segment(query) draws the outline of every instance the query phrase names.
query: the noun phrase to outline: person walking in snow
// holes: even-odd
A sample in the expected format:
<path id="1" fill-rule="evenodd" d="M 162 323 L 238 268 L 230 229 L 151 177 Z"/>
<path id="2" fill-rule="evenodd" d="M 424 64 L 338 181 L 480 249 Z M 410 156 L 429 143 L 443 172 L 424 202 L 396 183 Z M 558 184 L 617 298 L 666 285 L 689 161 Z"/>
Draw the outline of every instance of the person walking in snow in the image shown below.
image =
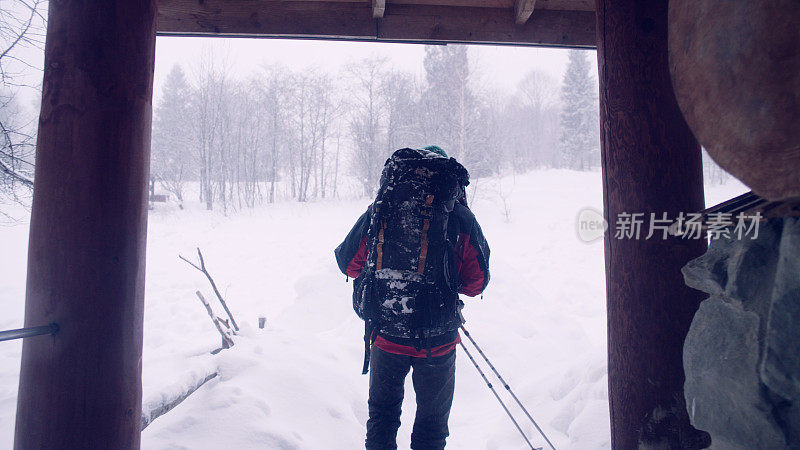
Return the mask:
<path id="1" fill-rule="evenodd" d="M 421 149 L 400 149 L 387 160 L 376 199 L 361 216 L 334 254 L 341 272 L 354 279 L 353 308 L 365 322 L 365 374 L 371 364 L 368 405 L 369 414 L 365 444 L 367 449 L 396 449 L 396 435 L 399 428 L 405 377 L 411 369 L 417 405 L 411 440 L 411 449 L 442 449 L 449 434 L 448 419 L 453 399 L 455 377 L 455 349 L 460 340 L 458 330 L 462 323 L 459 293 L 474 297 L 483 292 L 489 280 L 489 248 L 481 229 L 465 201 L 465 189 L 469 176 L 465 168 L 437 146 Z"/>

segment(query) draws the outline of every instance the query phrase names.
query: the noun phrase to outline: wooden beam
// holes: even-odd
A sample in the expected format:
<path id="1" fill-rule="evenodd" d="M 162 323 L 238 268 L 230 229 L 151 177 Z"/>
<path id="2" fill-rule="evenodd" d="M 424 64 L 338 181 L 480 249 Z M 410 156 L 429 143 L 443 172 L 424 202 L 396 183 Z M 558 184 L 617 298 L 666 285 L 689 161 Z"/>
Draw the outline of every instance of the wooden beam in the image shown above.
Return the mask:
<path id="1" fill-rule="evenodd" d="M 595 11 L 595 0 L 537 0 L 536 5 L 537 10 L 547 9 L 577 11 Z"/>
<path id="2" fill-rule="evenodd" d="M 394 5 L 389 14 L 385 16 L 379 29 L 379 39 L 388 40 L 404 40 L 477 43 L 568 46 L 593 47 L 596 39 L 594 29 L 595 13 L 580 11 L 541 11 L 523 26 L 516 25 L 508 10 L 488 8 L 455 8 L 451 7 Z"/>
<path id="3" fill-rule="evenodd" d="M 376 24 L 372 17 L 371 3 L 318 2 L 285 2 L 258 0 L 208 0 L 201 2 L 194 0 L 159 0 L 158 19 L 158 32 L 162 35 L 204 35 L 270 37 L 296 37 L 317 38 L 321 37 L 362 39 L 375 38 Z"/>
<path id="4" fill-rule="evenodd" d="M 684 398 L 683 344 L 693 317 L 704 295 L 684 285 L 681 269 L 686 263 L 704 253 L 707 243 L 701 239 L 662 238 L 660 232 L 648 240 L 651 212 L 660 220 L 664 212 L 673 220 L 680 214 L 702 210 L 704 203 L 702 165 L 700 147 L 681 114 L 673 92 L 669 70 L 667 44 L 667 0 L 597 0 L 598 57 L 602 151 L 604 213 L 610 226 L 605 242 L 608 336 L 608 369 L 612 448 L 670 448 L 699 449 L 711 444 L 707 434 L 691 427 Z M 643 213 L 642 233 L 638 238 L 616 236 L 621 213 Z"/>
<path id="5" fill-rule="evenodd" d="M 14 449 L 138 449 L 140 444 L 142 327 L 147 211 L 147 189 L 156 26 L 156 0 L 104 0 L 102 7 L 95 1 L 69 0 L 50 3 L 44 65 L 42 102 L 37 142 L 35 180 L 30 230 L 25 317 L 26 326 L 58 323 L 59 331 L 55 336 L 27 339 L 23 342 Z"/>
<path id="6" fill-rule="evenodd" d="M 386 4 L 386 0 L 372 0 L 372 12 L 373 18 L 379 19 L 384 16 Z"/>
<path id="7" fill-rule="evenodd" d="M 498 8 L 509 9 L 514 8 L 515 0 L 385 0 L 387 5 L 403 4 L 412 5 L 450 6 L 463 7 Z M 546 9 L 550 10 L 573 11 L 594 11 L 594 0 L 536 0 L 536 10 Z M 369 3 L 369 0 L 323 0 L 327 2 L 362 3 Z M 283 0 L 295 2 L 319 1 L 321 0 Z"/>
<path id="8" fill-rule="evenodd" d="M 387 0 L 387 4 L 394 5 L 398 4 L 413 5 L 445 6 L 466 7 L 495 8 L 509 9 L 513 8 L 514 2 L 516 0 Z"/>
<path id="9" fill-rule="evenodd" d="M 313 38 L 402 42 L 449 42 L 561 46 L 593 48 L 595 44 L 595 14 L 590 11 L 541 10 L 523 26 L 517 25 L 507 9 L 392 4 L 380 21 L 374 21 L 372 3 L 317 2 L 290 2 L 259 0 L 159 0 L 158 32 L 163 35 L 203 36 L 207 35 L 282 38 Z"/>
<path id="10" fill-rule="evenodd" d="M 535 6 L 536 0 L 516 0 L 514 8 L 515 23 L 519 25 L 526 23 L 532 14 Z"/>

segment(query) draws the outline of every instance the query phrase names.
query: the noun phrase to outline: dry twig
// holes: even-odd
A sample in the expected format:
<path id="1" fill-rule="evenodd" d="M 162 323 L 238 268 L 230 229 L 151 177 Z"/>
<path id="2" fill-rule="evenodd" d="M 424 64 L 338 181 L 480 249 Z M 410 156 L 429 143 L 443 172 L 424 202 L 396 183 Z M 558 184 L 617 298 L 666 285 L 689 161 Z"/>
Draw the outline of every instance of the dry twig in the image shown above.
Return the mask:
<path id="1" fill-rule="evenodd" d="M 209 281 L 213 290 L 228 316 L 235 331 L 239 331 L 238 325 L 232 315 L 225 301 L 221 295 L 213 279 L 206 269 L 204 262 L 203 256 L 199 248 L 197 248 L 200 264 L 199 266 L 190 261 L 186 258 L 180 255 L 178 257 L 205 275 Z"/>
<path id="2" fill-rule="evenodd" d="M 201 293 L 200 291 L 196 291 L 196 294 L 205 307 L 215 326 L 221 335 L 223 348 L 231 348 L 234 344 L 233 340 L 230 334 L 230 329 L 227 325 L 227 323 L 215 315 L 210 305 Z M 227 331 L 222 328 L 224 324 L 228 329 Z"/>

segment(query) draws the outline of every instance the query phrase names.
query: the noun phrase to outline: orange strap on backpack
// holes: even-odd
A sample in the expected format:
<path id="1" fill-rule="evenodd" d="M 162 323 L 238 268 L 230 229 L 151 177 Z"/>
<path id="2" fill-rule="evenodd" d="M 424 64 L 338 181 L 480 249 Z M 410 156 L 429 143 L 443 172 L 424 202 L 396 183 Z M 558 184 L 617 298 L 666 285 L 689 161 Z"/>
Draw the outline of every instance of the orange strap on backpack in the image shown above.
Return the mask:
<path id="1" fill-rule="evenodd" d="M 386 227 L 385 222 L 383 222 L 379 231 L 378 236 L 378 240 L 376 252 L 376 270 L 382 270 L 382 264 L 384 237 L 384 231 Z"/>
<path id="2" fill-rule="evenodd" d="M 430 217 L 426 217 L 424 220 L 421 236 L 421 245 L 419 262 L 418 271 L 416 271 L 420 274 L 424 274 L 427 256 L 428 244 L 428 240 L 427 233 L 430 227 Z M 429 208 L 432 204 L 434 199 L 434 195 L 427 195 L 425 206 Z"/>

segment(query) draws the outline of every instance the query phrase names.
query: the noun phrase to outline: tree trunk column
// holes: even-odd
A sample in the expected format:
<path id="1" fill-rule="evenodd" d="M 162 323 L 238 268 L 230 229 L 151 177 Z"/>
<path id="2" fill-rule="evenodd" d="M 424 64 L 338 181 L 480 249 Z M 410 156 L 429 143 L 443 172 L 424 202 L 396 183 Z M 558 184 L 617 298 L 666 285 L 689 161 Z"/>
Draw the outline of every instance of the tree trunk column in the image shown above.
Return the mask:
<path id="1" fill-rule="evenodd" d="M 697 212 L 704 206 L 700 147 L 684 120 L 675 100 L 668 69 L 667 26 L 667 1 L 597 0 L 598 60 L 600 92 L 604 210 L 610 228 L 605 240 L 608 324 L 608 359 L 612 446 L 619 449 L 648 448 L 703 448 L 708 437 L 690 426 L 683 396 L 684 375 L 682 361 L 683 343 L 693 316 L 704 295 L 685 286 L 680 270 L 682 266 L 705 251 L 705 240 L 662 239 L 660 231 L 647 240 L 651 212 L 660 219 L 665 211 L 673 221 L 680 212 Z M 644 213 L 640 239 L 616 239 L 617 221 L 619 213 Z"/>
<path id="2" fill-rule="evenodd" d="M 147 210 L 146 205 L 156 24 L 156 0 L 63 0 L 50 2 L 45 57 L 42 106 L 37 143 L 35 182 L 29 247 L 25 326 L 45 325 L 54 322 L 61 326 L 58 335 L 25 339 L 23 346 L 15 436 L 15 449 L 139 448 L 140 438 L 142 321 Z"/>

